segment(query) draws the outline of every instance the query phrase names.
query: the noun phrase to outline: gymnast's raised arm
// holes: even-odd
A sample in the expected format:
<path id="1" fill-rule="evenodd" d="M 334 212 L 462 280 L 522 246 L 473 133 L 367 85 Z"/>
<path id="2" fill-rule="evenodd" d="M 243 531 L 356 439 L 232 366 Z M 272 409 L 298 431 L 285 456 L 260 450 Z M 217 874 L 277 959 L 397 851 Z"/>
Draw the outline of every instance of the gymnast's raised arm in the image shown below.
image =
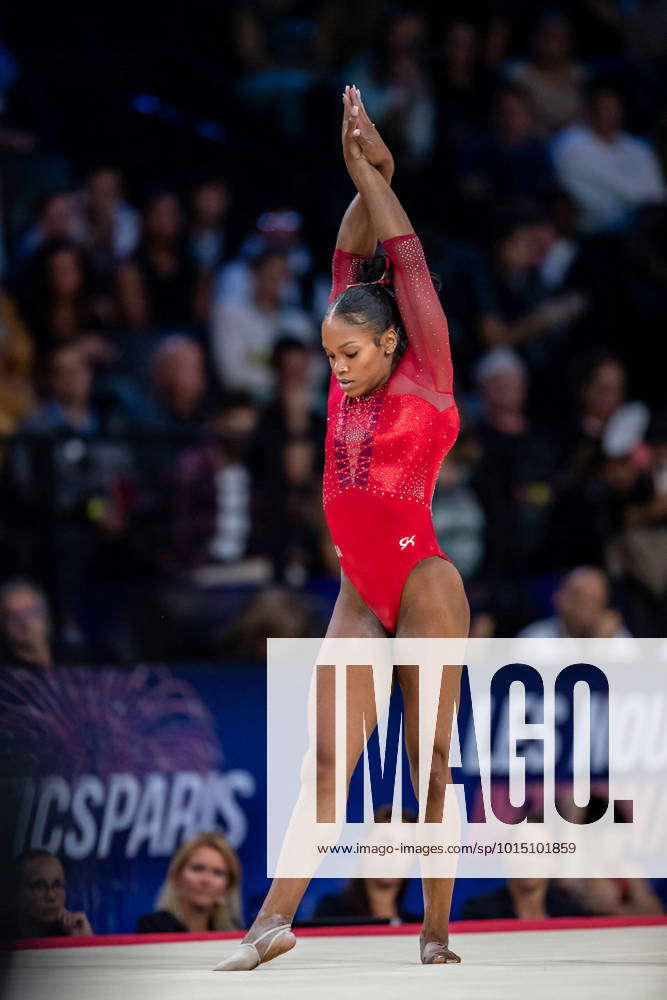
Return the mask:
<path id="1" fill-rule="evenodd" d="M 396 299 L 410 348 L 403 359 L 402 370 L 404 377 L 438 396 L 438 408 L 445 408 L 452 403 L 453 376 L 447 323 L 424 256 L 423 248 L 401 203 L 380 172 L 369 159 L 373 149 L 373 132 L 362 124 L 343 132 L 346 165 L 370 218 L 370 223 L 392 262 L 393 282 Z"/>
<path id="2" fill-rule="evenodd" d="M 332 300 L 358 278 L 358 269 L 361 263 L 375 253 L 378 237 L 371 221 L 369 213 L 361 195 L 357 193 L 346 211 L 339 228 L 333 264 L 333 281 L 331 295 Z M 348 168 L 349 144 L 348 134 L 357 128 L 363 130 L 369 156 L 387 185 L 391 184 L 394 171 L 393 156 L 368 117 L 361 101 L 361 95 L 355 86 L 346 86 L 343 97 L 342 140 L 343 152 Z"/>
<path id="3" fill-rule="evenodd" d="M 394 170 L 394 162 L 392 154 L 369 119 L 362 102 L 360 93 L 356 87 L 347 86 L 343 95 L 342 144 L 346 167 L 350 170 L 354 144 L 350 140 L 352 132 L 356 130 L 362 135 L 366 150 L 365 157 L 378 171 L 387 185 L 391 186 Z M 335 247 L 348 253 L 370 256 L 375 252 L 378 235 L 373 225 L 367 208 L 361 195 L 357 194 L 348 208 L 341 223 Z"/>

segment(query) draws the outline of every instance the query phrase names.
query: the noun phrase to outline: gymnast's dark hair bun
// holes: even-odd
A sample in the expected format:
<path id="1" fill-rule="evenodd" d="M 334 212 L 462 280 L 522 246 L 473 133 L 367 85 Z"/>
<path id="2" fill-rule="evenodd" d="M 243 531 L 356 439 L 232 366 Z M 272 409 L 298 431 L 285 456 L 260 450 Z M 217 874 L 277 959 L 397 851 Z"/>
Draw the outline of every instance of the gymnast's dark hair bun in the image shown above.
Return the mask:
<path id="1" fill-rule="evenodd" d="M 383 253 L 376 253 L 373 257 L 361 263 L 358 269 L 358 281 L 364 283 L 379 281 L 386 275 L 391 280 L 391 262 L 387 255 Z"/>
<path id="2" fill-rule="evenodd" d="M 388 286 L 383 284 L 383 287 L 387 287 L 393 292 L 393 282 L 391 260 L 385 253 L 376 253 L 374 257 L 361 263 L 358 272 L 360 282 L 369 282 L 380 281 L 386 277 L 389 281 Z M 442 288 L 442 282 L 440 277 L 433 272 L 429 272 L 435 291 L 439 294 Z"/>

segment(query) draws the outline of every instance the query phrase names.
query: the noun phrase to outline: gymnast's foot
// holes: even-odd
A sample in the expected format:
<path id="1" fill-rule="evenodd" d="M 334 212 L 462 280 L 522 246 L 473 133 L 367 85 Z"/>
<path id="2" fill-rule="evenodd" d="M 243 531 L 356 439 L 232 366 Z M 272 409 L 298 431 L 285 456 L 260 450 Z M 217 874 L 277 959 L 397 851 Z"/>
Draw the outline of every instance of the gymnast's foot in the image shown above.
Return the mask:
<path id="1" fill-rule="evenodd" d="M 229 956 L 215 967 L 213 971 L 249 971 L 261 964 L 267 962 L 292 949 L 296 943 L 296 939 L 290 928 L 290 920 L 284 914 L 273 914 L 257 918 L 243 940 Z"/>
<path id="2" fill-rule="evenodd" d="M 425 935 L 423 931 L 420 935 L 420 952 L 422 964 L 458 964 L 462 961 L 459 956 L 449 949 L 448 944 L 448 938 L 447 934 L 444 941 L 440 938 L 433 935 Z"/>

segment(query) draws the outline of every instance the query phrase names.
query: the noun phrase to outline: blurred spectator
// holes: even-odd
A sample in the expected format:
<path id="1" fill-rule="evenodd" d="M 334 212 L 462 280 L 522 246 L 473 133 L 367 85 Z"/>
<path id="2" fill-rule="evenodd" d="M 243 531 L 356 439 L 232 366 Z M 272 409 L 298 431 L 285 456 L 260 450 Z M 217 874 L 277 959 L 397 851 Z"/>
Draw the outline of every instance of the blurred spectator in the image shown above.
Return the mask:
<path id="1" fill-rule="evenodd" d="M 230 203 L 230 195 L 226 182 L 220 177 L 211 177 L 203 180 L 194 187 L 190 196 L 189 246 L 191 255 L 201 270 L 210 275 L 225 259 L 227 248 L 227 219 Z"/>
<path id="2" fill-rule="evenodd" d="M 528 97 L 522 88 L 505 86 L 495 97 L 493 131 L 471 138 L 461 148 L 457 165 L 463 194 L 489 214 L 500 204 L 514 203 L 520 200 L 535 200 L 542 196 L 551 174 L 551 167 L 545 142 L 538 135 Z"/>
<path id="3" fill-rule="evenodd" d="M 589 915 L 576 899 L 564 890 L 559 888 L 549 879 L 537 878 L 509 878 L 504 887 L 488 893 L 467 899 L 462 906 L 461 920 L 506 919 L 539 920 L 554 917 L 576 917 Z"/>
<path id="4" fill-rule="evenodd" d="M 340 892 L 321 896 L 313 917 L 321 923 L 328 921 L 337 924 L 343 924 L 347 921 L 361 923 L 365 918 L 372 921 L 385 920 L 393 924 L 421 922 L 422 916 L 406 909 L 403 902 L 405 894 L 409 888 L 409 880 L 401 878 L 378 878 L 359 877 L 350 880 Z M 391 823 L 392 811 L 391 806 L 381 806 L 375 811 L 374 818 L 376 824 Z M 402 822 L 416 822 L 416 816 L 411 810 L 403 809 Z M 376 832 L 381 835 L 379 828 Z"/>
<path id="5" fill-rule="evenodd" d="M 159 485 L 185 449 L 202 441 L 205 420 L 210 406 L 204 351 L 195 339 L 179 334 L 171 334 L 160 340 L 149 358 L 149 384 L 147 397 L 135 392 L 131 402 L 131 412 L 135 412 L 139 425 L 148 435 L 142 444 L 142 454 L 148 484 L 159 490 Z"/>
<path id="6" fill-rule="evenodd" d="M 156 656 L 173 655 L 175 649 L 183 656 L 220 656 L 229 622 L 247 601 L 247 588 L 267 583 L 271 576 L 271 567 L 260 546 L 253 485 L 247 462 L 247 456 L 257 421 L 257 409 L 246 394 L 238 393 L 224 397 L 214 409 L 208 425 L 208 440 L 183 452 L 165 472 L 152 518 L 152 559 L 160 571 L 154 594 L 149 596 L 158 606 L 145 614 L 160 620 L 159 634 L 151 632 L 150 639 Z"/>
<path id="7" fill-rule="evenodd" d="M 624 107 L 620 92 L 603 81 L 590 90 L 587 105 L 587 123 L 570 126 L 555 137 L 552 146 L 552 154 L 558 179 L 577 201 L 580 211 L 579 228 L 588 233 L 625 229 L 641 206 L 664 201 L 667 190 L 658 159 L 648 144 L 622 130 Z"/>
<path id="8" fill-rule="evenodd" d="M 257 424 L 257 412 L 249 396 L 239 394 L 223 398 L 214 409 L 209 421 L 210 442 L 184 452 L 171 472 L 165 498 L 162 543 L 159 547 L 159 557 L 164 570 L 179 575 L 185 575 L 209 563 L 227 563 L 241 560 L 247 553 L 253 529 L 252 493 L 250 473 L 244 460 Z"/>
<path id="9" fill-rule="evenodd" d="M 639 448 L 629 453 L 607 454 L 603 452 L 592 472 L 586 476 L 568 474 L 555 482 L 554 496 L 549 518 L 549 540 L 556 566 L 561 569 L 580 563 L 614 566 L 615 572 L 618 564 L 612 553 L 624 526 L 632 523 L 632 508 L 641 508 L 653 498 L 653 487 L 650 474 L 642 466 L 643 448 Z M 654 563 L 646 566 L 650 574 Z"/>
<path id="10" fill-rule="evenodd" d="M 321 629 L 327 625 L 317 617 L 317 612 L 306 593 L 290 590 L 285 587 L 269 586 L 259 592 L 238 615 L 225 637 L 225 653 L 231 659 L 262 661 L 266 658 L 266 637 L 284 638 L 297 637 L 309 637 L 323 634 Z"/>
<path id="11" fill-rule="evenodd" d="M 30 376 L 32 372 L 34 349 L 30 335 L 12 301 L 0 286 L 0 435 L 11 434 L 35 405 L 34 392 Z M 0 451 L 0 465 L 2 460 Z"/>
<path id="12" fill-rule="evenodd" d="M 248 74 L 241 80 L 240 93 L 242 98 L 250 104 L 260 120 L 286 137 L 297 138 L 305 120 L 306 100 L 315 81 L 315 75 L 311 64 L 317 30 L 317 23 L 307 5 L 293 0 L 239 4 L 235 19 L 235 56 L 240 59 Z"/>
<path id="13" fill-rule="evenodd" d="M 496 636 L 496 621 L 493 615 L 485 611 L 481 611 L 471 616 L 470 631 L 470 638 L 490 638 Z"/>
<path id="14" fill-rule="evenodd" d="M 453 239 L 443 240 L 439 255 L 433 261 L 434 271 L 442 280 L 441 299 L 446 306 L 446 311 L 457 382 L 461 389 L 468 389 L 472 385 L 474 365 L 485 349 L 480 333 L 482 317 L 494 314 L 497 307 L 492 278 L 485 253 L 474 242 L 463 242 Z M 478 217 L 481 225 L 488 225 L 488 220 L 480 213 Z"/>
<path id="15" fill-rule="evenodd" d="M 20 938 L 36 938 L 60 936 L 81 936 L 94 934 L 85 912 L 70 912 L 65 906 L 67 889 L 64 871 L 60 860 L 48 851 L 34 849 L 26 851 L 16 859 L 16 920 L 15 937 Z"/>
<path id="16" fill-rule="evenodd" d="M 123 320 L 132 329 L 151 327 L 162 329 L 188 327 L 205 320 L 207 312 L 206 289 L 204 282 L 188 252 L 182 209 L 177 196 L 171 191 L 160 191 L 151 195 L 144 206 L 142 239 L 136 253 L 117 267 L 117 293 Z"/>
<path id="17" fill-rule="evenodd" d="M 613 916 L 658 915 L 664 912 L 663 906 L 648 880 L 641 878 L 559 878 L 557 884 L 579 901 L 590 914 L 601 916 Z M 603 816 L 613 814 L 614 823 L 629 821 L 618 802 L 609 802 L 608 788 L 604 796 L 592 790 L 587 806 L 575 806 L 570 788 L 567 798 L 560 797 L 559 810 L 572 823 L 597 823 Z M 598 831 L 595 850 L 602 856 L 606 850 L 613 850 L 607 839 L 612 830 L 603 827 Z"/>
<path id="18" fill-rule="evenodd" d="M 421 916 L 404 908 L 403 899 L 409 887 L 409 880 L 397 878 L 355 878 L 339 893 L 333 893 L 322 896 L 313 915 L 316 920 L 322 923 L 329 921 L 336 924 L 343 924 L 347 919 L 354 923 L 361 922 L 365 918 L 372 920 L 386 920 L 394 924 L 403 923 L 421 923 Z"/>
<path id="19" fill-rule="evenodd" d="M 155 408 L 150 423 L 154 428 L 167 432 L 198 435 L 206 406 L 207 384 L 204 352 L 198 343 L 192 338 L 174 333 L 160 341 L 151 358 L 151 397 Z"/>
<path id="20" fill-rule="evenodd" d="M 628 378 L 626 369 L 619 359 L 610 354 L 603 353 L 594 356 L 588 363 L 588 370 L 584 376 L 579 393 L 579 412 L 575 414 L 574 426 L 569 428 L 569 437 L 567 441 L 568 467 L 578 476 L 591 474 L 600 459 L 603 435 L 613 416 L 618 412 L 626 400 Z"/>
<path id="21" fill-rule="evenodd" d="M 606 552 L 606 565 L 613 579 L 622 581 L 628 616 L 638 634 L 648 636 L 660 634 L 667 619 L 667 415 L 655 419 L 647 435 L 648 466 L 644 472 L 644 490 L 625 507 L 623 522 L 609 542 Z"/>
<path id="22" fill-rule="evenodd" d="M 620 360 L 612 355 L 604 352 L 589 359 L 579 390 L 578 409 L 564 425 L 561 432 L 567 470 L 578 477 L 591 475 L 595 470 L 601 457 L 602 439 L 611 419 L 620 409 L 626 400 L 627 390 L 627 372 Z"/>
<path id="23" fill-rule="evenodd" d="M 557 880 L 558 886 L 579 902 L 589 914 L 603 916 L 659 915 L 664 912 L 662 904 L 648 881 L 641 878 L 561 878 Z M 561 801 L 559 808 L 561 815 L 566 814 L 570 823 L 595 823 L 610 810 L 609 798 L 592 792 L 586 807 L 579 807 L 574 805 L 571 793 L 567 796 L 567 805 Z M 627 816 L 618 816 L 619 806 L 615 803 L 611 803 L 615 822 L 627 822 Z M 601 829 L 598 844 L 599 851 L 603 849 L 601 845 L 604 841 L 605 831 Z"/>
<path id="24" fill-rule="evenodd" d="M 506 348 L 495 348 L 482 358 L 475 370 L 483 412 L 478 432 L 482 455 L 475 472 L 474 483 L 486 516 L 486 557 L 484 569 L 496 604 L 494 609 L 500 618 L 501 634 L 513 624 L 503 615 L 520 613 L 519 592 L 523 576 L 531 566 L 542 546 L 553 456 L 541 430 L 532 424 L 525 410 L 529 382 L 526 367 L 518 356 Z"/>
<path id="25" fill-rule="evenodd" d="M 198 933 L 210 931 L 235 930 L 243 927 L 241 908 L 241 867 L 237 854 L 222 834 L 215 832 L 202 832 L 184 842 L 171 859 L 165 881 L 158 895 L 157 910 L 138 918 L 136 929 L 137 933 Z"/>
<path id="26" fill-rule="evenodd" d="M 21 430 L 26 433 L 55 433 L 63 430 L 85 434 L 94 434 L 101 430 L 92 406 L 92 394 L 93 374 L 89 358 L 81 345 L 76 343 L 53 348 L 45 362 L 45 393 L 42 401 L 21 426 Z"/>
<path id="27" fill-rule="evenodd" d="M 17 257 L 21 260 L 30 256 L 43 246 L 55 241 L 63 241 L 81 244 L 84 238 L 85 229 L 80 196 L 72 189 L 62 189 L 51 192 L 44 197 L 37 211 L 37 221 L 23 237 L 18 248 Z"/>
<path id="28" fill-rule="evenodd" d="M 96 269 L 105 272 L 110 270 L 114 262 L 128 257 L 135 252 L 140 238 L 140 222 L 136 211 L 124 200 L 122 176 L 118 169 L 107 166 L 96 169 L 90 173 L 86 181 L 84 202 L 85 224 L 85 242 Z"/>
<path id="29" fill-rule="evenodd" d="M 54 665 L 51 643 L 51 623 L 46 595 L 28 580 L 16 578 L 6 582 L 0 586 L 0 664 L 36 667 L 48 669 Z"/>
<path id="30" fill-rule="evenodd" d="M 589 915 L 602 916 L 638 916 L 660 915 L 665 912 L 662 904 L 648 881 L 636 878 L 611 878 L 607 879 L 584 878 L 580 879 L 560 879 L 559 883 L 586 911 Z"/>
<path id="31" fill-rule="evenodd" d="M 424 51 L 426 43 L 427 25 L 423 14 L 416 10 L 397 7 L 382 22 L 380 43 L 375 51 L 371 51 L 345 70 L 345 81 L 354 80 L 361 90 L 365 103 L 393 151 L 409 167 L 424 161 L 430 156 L 435 141 L 436 107 L 430 80 L 425 71 Z"/>
<path id="32" fill-rule="evenodd" d="M 122 542 L 128 530 L 130 514 L 135 503 L 135 469 L 132 455 L 126 444 L 101 439 L 101 419 L 92 402 L 92 373 L 89 361 L 81 348 L 75 345 L 56 348 L 48 357 L 45 400 L 20 427 L 22 433 L 13 450 L 10 474 L 14 501 L 12 519 L 17 543 L 29 565 L 38 567 L 41 576 L 52 576 L 60 620 L 70 641 L 80 641 L 81 607 L 85 583 L 91 583 L 91 573 L 104 573 L 104 568 L 122 561 Z"/>
<path id="33" fill-rule="evenodd" d="M 112 354 L 110 345 L 101 334 L 102 321 L 96 311 L 93 299 L 90 266 L 82 248 L 75 244 L 60 241 L 44 245 L 35 256 L 32 263 L 33 275 L 32 283 L 22 291 L 21 305 L 34 338 L 42 353 L 59 344 L 80 343 L 92 360 L 103 361 L 109 360 Z"/>
<path id="34" fill-rule="evenodd" d="M 539 258 L 538 265 L 540 278 L 544 287 L 552 294 L 572 284 L 573 275 L 577 277 L 577 265 L 581 257 L 582 243 L 576 229 L 576 204 L 568 193 L 557 185 L 552 185 L 545 194 L 544 202 L 547 213 L 539 220 L 538 227 Z"/>
<path id="35" fill-rule="evenodd" d="M 493 272 L 493 296 L 489 311 L 481 317 L 481 331 L 483 342 L 492 347 L 497 345 L 520 346 L 534 366 L 547 365 L 569 325 L 580 316 L 585 307 L 585 300 L 579 292 L 571 290 L 552 296 L 541 280 L 539 267 L 543 250 L 541 239 L 541 217 L 528 213 L 522 213 L 502 221 L 494 249 Z"/>
<path id="36" fill-rule="evenodd" d="M 433 523 L 438 541 L 457 567 L 464 580 L 470 580 L 480 568 L 484 559 L 485 529 L 485 518 L 484 511 L 471 485 L 474 472 L 474 463 L 479 451 L 474 442 L 460 440 L 442 465 L 438 478 L 432 504 Z"/>
<path id="37" fill-rule="evenodd" d="M 585 77 L 584 69 L 573 60 L 571 29 L 568 19 L 560 12 L 553 11 L 542 16 L 533 36 L 531 56 L 528 61 L 516 64 L 510 71 L 511 78 L 525 89 L 531 101 L 538 129 L 546 135 L 577 120 L 582 110 L 582 87 Z"/>
<path id="38" fill-rule="evenodd" d="M 649 420 L 648 410 L 640 401 L 625 402 L 627 377 L 624 367 L 614 357 L 603 355 L 595 358 L 580 392 L 581 411 L 576 422 L 565 430 L 565 459 L 561 472 L 554 481 L 553 500 L 549 516 L 550 549 L 557 560 L 555 564 L 560 570 L 578 564 L 604 565 L 609 558 L 608 548 L 632 516 L 628 512 L 632 506 L 648 503 L 653 495 L 653 486 L 647 468 L 647 454 L 643 439 Z"/>
<path id="39" fill-rule="evenodd" d="M 492 298 L 488 312 L 481 318 L 481 331 L 483 343 L 490 347 L 501 345 L 511 346 L 544 329 L 545 325 L 537 308 L 547 296 L 539 280 L 538 268 L 540 248 L 539 241 L 538 218 L 531 214 L 522 213 L 500 220 L 495 242 L 492 264 Z"/>
<path id="40" fill-rule="evenodd" d="M 147 546 L 146 557 L 150 563 L 155 563 L 155 552 L 166 527 L 161 521 L 165 501 L 164 486 L 184 452 L 200 445 L 204 437 L 206 420 L 210 407 L 204 351 L 198 342 L 192 338 L 181 334 L 170 334 L 159 341 L 148 360 L 149 382 L 148 391 L 145 396 L 132 387 L 130 416 L 134 415 L 143 433 L 134 446 L 141 459 L 146 490 L 143 539 Z"/>
<path id="41" fill-rule="evenodd" d="M 534 622 L 520 632 L 520 638 L 554 638 L 559 637 L 582 638 L 622 638 L 630 635 L 624 624 L 619 612 L 609 606 L 610 590 L 607 578 L 603 571 L 594 567 L 578 567 L 567 574 L 554 593 L 553 602 L 556 613 L 553 617 Z"/>
<path id="42" fill-rule="evenodd" d="M 226 389 L 251 391 L 258 401 L 266 401 L 270 394 L 272 381 L 269 363 L 273 347 L 280 334 L 291 335 L 307 343 L 313 339 L 313 325 L 303 311 L 282 305 L 282 290 L 289 277 L 288 259 L 286 253 L 275 251 L 265 251 L 252 262 L 253 288 L 251 301 L 247 303 L 219 301 L 214 306 L 211 324 L 211 348 L 219 379 Z"/>
<path id="43" fill-rule="evenodd" d="M 565 325 L 566 341 L 557 364 L 579 365 L 585 353 L 595 350 L 599 351 L 622 350 L 625 337 L 622 318 L 628 310 L 626 286 L 619 274 L 627 269 L 623 238 L 616 237 L 583 235 L 577 229 L 578 207 L 571 194 L 558 184 L 552 183 L 543 197 L 544 215 L 538 220 L 537 233 L 539 248 L 538 269 L 540 280 L 550 300 L 579 301 L 580 308 Z M 572 293 L 578 293 L 578 300 Z"/>
<path id="44" fill-rule="evenodd" d="M 507 13 L 498 8 L 490 14 L 487 22 L 483 48 L 484 61 L 488 71 L 495 73 L 503 66 L 507 59 L 511 38 L 511 18 Z"/>
<path id="45" fill-rule="evenodd" d="M 272 358 L 275 386 L 273 399 L 262 412 L 253 449 L 252 464 L 258 488 L 258 516 L 262 524 L 266 551 L 272 555 L 277 579 L 286 579 L 291 585 L 301 585 L 312 568 L 317 541 L 312 510 L 320 501 L 315 484 L 321 473 L 326 420 L 315 410 L 313 390 L 308 385 L 310 352 L 301 341 L 284 336 L 275 345 Z"/>
<path id="46" fill-rule="evenodd" d="M 470 22 L 462 19 L 454 19 L 446 26 L 442 43 L 435 56 L 434 71 L 437 100 L 437 117 L 439 160 L 444 161 L 454 154 L 469 140 L 473 139 L 485 125 L 490 95 L 490 87 L 481 63 L 480 40 L 478 29 Z"/>
<path id="47" fill-rule="evenodd" d="M 291 22 L 295 31 L 298 24 L 297 18 L 299 9 L 303 5 L 293 0 L 278 0 L 278 2 L 264 2 L 257 3 L 243 2 L 237 5 L 234 24 L 237 55 L 243 69 L 247 71 L 256 71 L 283 64 L 293 54 L 289 45 L 290 35 L 285 25 Z"/>
<path id="48" fill-rule="evenodd" d="M 270 251 L 285 255 L 288 263 L 288 276 L 280 287 L 280 305 L 302 308 L 307 304 L 308 297 L 306 288 L 313 265 L 313 257 L 303 237 L 303 218 L 300 213 L 290 209 L 263 212 L 257 220 L 255 230 L 244 239 L 237 256 L 222 268 L 216 281 L 214 293 L 214 308 L 223 303 L 238 302 L 247 305 L 252 301 L 254 292 L 253 262 L 261 255 Z"/>

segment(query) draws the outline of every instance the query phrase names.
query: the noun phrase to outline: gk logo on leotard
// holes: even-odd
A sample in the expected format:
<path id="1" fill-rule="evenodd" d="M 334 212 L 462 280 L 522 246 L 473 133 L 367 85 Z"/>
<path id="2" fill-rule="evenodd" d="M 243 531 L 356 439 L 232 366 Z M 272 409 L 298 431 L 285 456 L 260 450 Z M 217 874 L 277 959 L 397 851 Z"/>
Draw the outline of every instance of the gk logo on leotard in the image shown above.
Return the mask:
<path id="1" fill-rule="evenodd" d="M 399 542 L 400 547 L 404 550 L 409 545 L 415 546 L 415 535 L 411 536 L 406 536 L 400 539 Z"/>

